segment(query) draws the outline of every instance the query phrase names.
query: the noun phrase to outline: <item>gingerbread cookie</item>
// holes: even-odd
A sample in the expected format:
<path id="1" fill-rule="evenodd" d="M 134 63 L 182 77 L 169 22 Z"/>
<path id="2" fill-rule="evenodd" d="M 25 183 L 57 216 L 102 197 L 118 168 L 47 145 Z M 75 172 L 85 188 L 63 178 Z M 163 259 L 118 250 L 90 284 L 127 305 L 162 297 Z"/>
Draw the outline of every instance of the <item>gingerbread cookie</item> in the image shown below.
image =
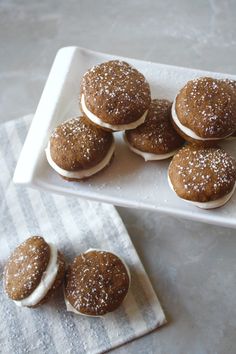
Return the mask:
<path id="1" fill-rule="evenodd" d="M 67 310 L 83 315 L 92 316 L 101 316 L 113 311 L 119 307 L 127 294 L 130 284 L 130 273 L 125 263 L 116 255 L 110 252 L 92 249 L 76 257 L 69 267 L 67 272 L 64 292 Z"/>
<path id="2" fill-rule="evenodd" d="M 199 146 L 189 145 L 182 148 L 173 158 L 170 164 L 168 172 L 168 179 L 170 186 L 179 197 L 201 208 L 206 209 L 216 208 L 225 204 L 231 197 L 235 189 L 236 177 L 236 163 L 235 159 L 222 149 L 217 147 L 211 148 L 203 148 Z"/>
<path id="3" fill-rule="evenodd" d="M 14 300 L 15 304 L 19 306 L 36 307 L 44 303 L 57 289 L 61 284 L 63 280 L 65 272 L 65 261 L 63 256 L 52 243 L 47 243 L 41 236 L 34 236 L 29 238 L 17 247 L 10 257 L 4 269 L 4 288 L 6 293 L 10 299 Z"/>
<path id="4" fill-rule="evenodd" d="M 150 88 L 144 76 L 137 70 L 125 62 L 117 60 L 113 60 L 101 64 L 94 67 L 84 74 L 81 84 L 81 108 L 83 112 L 93 123 L 106 129 L 114 131 L 133 129 L 144 122 L 151 100 Z"/>
<path id="5" fill-rule="evenodd" d="M 174 129 L 171 123 L 171 108 L 172 104 L 170 101 L 163 99 L 153 99 L 150 106 L 145 122 L 135 129 L 126 131 L 125 134 L 125 140 L 131 150 L 145 159 L 145 161 L 152 160 L 161 160 L 166 159 L 174 155 L 179 148 L 183 145 L 184 141 L 177 133 Z"/>
<path id="6" fill-rule="evenodd" d="M 64 122 L 57 127 L 52 134 L 48 145 L 46 149 L 46 153 L 47 159 L 52 168 L 63 177 L 66 179 L 75 181 L 87 178 L 97 173 L 109 165 L 114 153 L 115 147 L 114 139 L 112 133 L 103 130 L 93 125 L 84 117 L 77 117 Z"/>
<path id="7" fill-rule="evenodd" d="M 187 141 L 202 144 L 210 142 L 216 142 L 229 136 L 236 130 L 236 97 L 234 88 L 224 81 L 206 77 L 199 78 L 189 81 L 180 91 L 176 97 L 172 107 L 172 117 L 174 125 L 177 129 L 177 130 Z"/>

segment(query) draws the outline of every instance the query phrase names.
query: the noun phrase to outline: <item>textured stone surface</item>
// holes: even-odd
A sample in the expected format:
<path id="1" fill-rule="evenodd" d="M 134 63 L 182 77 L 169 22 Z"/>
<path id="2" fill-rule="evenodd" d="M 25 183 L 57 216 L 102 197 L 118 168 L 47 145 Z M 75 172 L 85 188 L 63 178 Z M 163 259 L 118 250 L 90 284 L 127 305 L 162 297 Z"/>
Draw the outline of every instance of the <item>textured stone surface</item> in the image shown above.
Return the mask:
<path id="1" fill-rule="evenodd" d="M 170 64 L 232 73 L 236 72 L 236 23 L 235 18 L 236 4 L 234 0 L 164 1 L 146 0 L 114 1 L 70 0 L 31 1 L 1 0 L 0 5 L 0 40 L 1 44 L 0 57 L 1 68 L 0 77 L 0 122 L 18 117 L 35 110 L 47 76 L 56 52 L 61 46 L 78 45 L 100 51 Z M 215 354 L 236 352 L 236 296 L 236 264 L 235 260 L 236 246 L 236 231 L 183 220 L 155 213 L 119 208 L 120 213 L 145 266 L 169 319 L 169 325 L 162 329 L 114 351 L 116 353 L 128 353 Z"/>
<path id="2" fill-rule="evenodd" d="M 235 336 L 236 322 L 236 300 L 235 296 L 236 270 L 235 256 L 236 244 L 236 231 L 184 220 L 151 212 L 124 209 L 119 207 L 120 214 L 126 225 L 133 242 L 139 254 L 166 313 L 169 323 L 166 327 L 128 345 L 117 353 L 124 353 L 128 351 L 132 353 L 161 353 L 181 354 L 185 353 L 198 354 L 219 354 L 236 352 L 236 340 Z"/>
<path id="3" fill-rule="evenodd" d="M 0 40 L 1 44 L 0 59 L 1 64 L 0 85 L 1 95 L 0 99 L 1 113 L 1 120 L 12 118 L 34 111 L 56 52 L 60 47 L 70 45 L 78 45 L 101 51 L 169 64 L 234 73 L 235 69 L 236 41 L 235 35 L 236 29 L 235 13 L 236 5 L 234 0 L 204 0 L 194 1 L 184 0 L 176 1 L 172 0 L 158 1 L 152 0 L 110 1 L 100 0 L 96 2 L 89 0 L 67 0 L 34 1 L 0 0 Z"/>

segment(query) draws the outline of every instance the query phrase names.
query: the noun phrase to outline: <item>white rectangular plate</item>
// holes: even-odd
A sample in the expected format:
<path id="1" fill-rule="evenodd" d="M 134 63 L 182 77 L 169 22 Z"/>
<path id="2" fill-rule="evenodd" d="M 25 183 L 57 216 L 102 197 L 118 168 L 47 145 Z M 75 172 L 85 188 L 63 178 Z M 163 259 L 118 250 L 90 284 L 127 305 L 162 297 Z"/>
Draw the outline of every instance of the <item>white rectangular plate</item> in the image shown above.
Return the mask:
<path id="1" fill-rule="evenodd" d="M 224 207 L 213 210 L 202 210 L 186 203 L 177 197 L 169 187 L 167 181 L 167 170 L 170 160 L 164 161 L 146 162 L 140 157 L 129 151 L 123 141 L 121 133 L 116 133 L 116 150 L 115 157 L 110 167 L 93 177 L 83 182 L 66 182 L 51 169 L 47 162 L 44 151 L 52 130 L 61 122 L 69 118 L 79 115 L 79 94 L 81 77 L 93 65 L 116 58 L 124 60 L 133 65 L 142 72 L 150 83 L 153 98 L 165 98 L 173 100 L 177 92 L 188 80 L 201 76 L 210 76 L 218 78 L 227 77 L 236 80 L 236 76 L 165 65 L 116 56 L 95 52 L 77 47 L 67 47 L 60 50 L 55 59 L 22 151 L 14 175 L 14 182 L 62 194 L 71 195 L 110 203 L 121 206 L 153 210 L 204 222 L 236 228 L 236 193 Z M 226 148 L 236 157 L 236 140 L 225 143 Z"/>

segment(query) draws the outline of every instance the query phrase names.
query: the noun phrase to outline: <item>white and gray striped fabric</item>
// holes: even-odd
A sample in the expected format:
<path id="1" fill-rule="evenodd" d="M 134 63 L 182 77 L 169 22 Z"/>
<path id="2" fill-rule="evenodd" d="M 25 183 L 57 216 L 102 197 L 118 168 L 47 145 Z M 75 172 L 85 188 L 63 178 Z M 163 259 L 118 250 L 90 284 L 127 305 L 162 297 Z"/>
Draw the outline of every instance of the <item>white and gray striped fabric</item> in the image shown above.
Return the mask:
<path id="1" fill-rule="evenodd" d="M 89 318 L 73 314 L 66 311 L 63 299 L 62 290 L 52 299 L 48 303 L 37 309 L 19 308 L 5 296 L 1 280 L 0 289 L 0 353 L 51 353 L 100 353 L 121 345 L 153 330 L 165 323 L 165 317 L 159 302 L 122 222 L 114 206 L 87 201 L 70 197 L 68 198 L 13 185 L 12 178 L 15 166 L 31 120 L 32 116 L 28 116 L 23 118 L 0 125 L 0 218 L 0 271 L 2 275 L 4 265 L 11 251 L 21 242 L 30 235 L 42 235 L 48 240 L 54 242 L 65 255 L 68 261 L 72 260 L 74 256 L 90 248 L 100 248 L 110 250 L 118 253 L 125 259 L 131 270 L 132 284 L 129 294 L 120 308 L 113 313 L 100 318 Z"/>

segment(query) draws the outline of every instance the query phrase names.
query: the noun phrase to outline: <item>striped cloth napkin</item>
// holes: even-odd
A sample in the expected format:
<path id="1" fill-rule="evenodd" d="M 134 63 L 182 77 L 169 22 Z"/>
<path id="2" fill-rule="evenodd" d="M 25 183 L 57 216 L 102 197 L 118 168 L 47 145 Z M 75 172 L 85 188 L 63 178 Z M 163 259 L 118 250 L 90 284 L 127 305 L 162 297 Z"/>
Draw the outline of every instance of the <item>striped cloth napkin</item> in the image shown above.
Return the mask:
<path id="1" fill-rule="evenodd" d="M 91 318 L 80 316 L 67 312 L 64 303 L 62 290 L 52 299 L 48 303 L 37 309 L 19 308 L 11 301 L 7 299 L 3 291 L 2 280 L 0 284 L 0 353 L 11 353 L 100 353 L 121 345 L 153 330 L 167 322 L 159 302 L 122 222 L 116 210 L 113 206 L 70 197 L 68 198 L 13 185 L 12 178 L 15 166 L 31 120 L 33 116 L 28 116 L 23 118 L 0 125 L 0 211 L 0 271 L 2 275 L 4 265 L 6 260 L 12 251 L 18 244 L 31 235 L 42 235 L 49 241 L 54 242 L 65 255 L 69 263 L 75 256 L 89 248 L 100 248 L 116 252 L 124 258 L 131 270 L 132 283 L 129 293 L 121 307 L 116 311 L 101 318 Z"/>

